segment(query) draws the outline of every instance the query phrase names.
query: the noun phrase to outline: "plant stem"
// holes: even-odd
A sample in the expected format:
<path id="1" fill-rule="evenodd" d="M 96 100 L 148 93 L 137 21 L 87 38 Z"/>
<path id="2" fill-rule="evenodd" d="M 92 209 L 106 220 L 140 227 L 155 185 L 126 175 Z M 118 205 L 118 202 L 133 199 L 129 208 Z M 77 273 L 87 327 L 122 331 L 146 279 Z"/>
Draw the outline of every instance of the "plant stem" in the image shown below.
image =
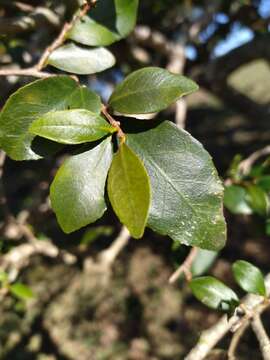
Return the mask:
<path id="1" fill-rule="evenodd" d="M 187 281 L 190 281 L 192 277 L 191 271 L 191 267 L 194 260 L 198 252 L 198 248 L 194 247 L 193 247 L 190 252 L 189 254 L 181 266 L 171 275 L 169 279 L 169 283 L 173 283 L 179 278 L 182 273 L 184 273 L 185 277 L 186 277 Z"/>
<path id="2" fill-rule="evenodd" d="M 105 105 L 102 105 L 102 112 L 103 114 L 107 119 L 112 126 L 116 128 L 117 132 L 117 136 L 119 137 L 121 143 L 125 142 L 125 139 L 126 137 L 120 126 L 120 123 L 117 121 L 109 114 Z"/>

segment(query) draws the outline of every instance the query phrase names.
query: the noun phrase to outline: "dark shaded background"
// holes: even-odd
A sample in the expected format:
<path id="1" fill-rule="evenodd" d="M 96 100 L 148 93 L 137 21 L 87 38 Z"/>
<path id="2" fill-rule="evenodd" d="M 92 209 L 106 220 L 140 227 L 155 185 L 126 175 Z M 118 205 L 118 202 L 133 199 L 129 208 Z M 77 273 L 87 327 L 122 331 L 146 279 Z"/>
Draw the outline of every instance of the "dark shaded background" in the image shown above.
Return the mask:
<path id="1" fill-rule="evenodd" d="M 7 159 L 4 167 L 3 184 L 9 207 L 13 215 L 21 219 L 27 212 L 27 222 L 39 240 L 49 239 L 61 249 L 68 251 L 76 256 L 76 262 L 68 266 L 59 257 L 52 259 L 42 256 L 34 256 L 19 276 L 20 280 L 29 285 L 37 296 L 33 301 L 25 303 L 8 296 L 0 303 L 0 359 L 22 360 L 26 359 L 51 360 L 56 359 L 89 360 L 121 359 L 141 360 L 182 359 L 195 343 L 200 331 L 217 321 L 219 314 L 208 310 L 193 298 L 185 282 L 180 280 L 175 286 L 168 285 L 168 278 L 177 263 L 181 263 L 187 252 L 185 246 L 173 253 L 171 241 L 148 230 L 142 240 L 132 240 L 117 260 L 109 277 L 89 265 L 89 261 L 110 244 L 121 228 L 110 209 L 99 222 L 69 236 L 62 233 L 48 204 L 48 188 L 57 168 L 67 154 L 63 151 L 56 156 L 35 162 L 15 162 Z M 177 114 L 175 106 L 158 116 L 179 122 L 206 147 L 212 156 L 222 179 L 227 178 L 227 171 L 236 153 L 246 156 L 268 144 L 270 139 L 270 71 L 269 67 L 270 53 L 269 30 L 270 0 L 257 1 L 241 0 L 232 1 L 222 0 L 205 1 L 141 0 L 137 29 L 127 38 L 110 47 L 117 59 L 117 66 L 97 76 L 81 77 L 81 81 L 100 93 L 105 102 L 116 83 L 132 70 L 149 65 L 175 68 L 199 82 L 200 90 L 183 101 Z M 36 9 L 43 7 L 50 10 L 50 17 L 39 12 L 18 10 L 14 1 L 0 1 L 0 67 L 13 66 L 28 67 L 36 62 L 44 49 L 58 33 L 63 22 L 70 17 L 77 1 L 24 1 Z M 228 243 L 211 268 L 211 273 L 233 286 L 230 265 L 235 259 L 244 258 L 259 266 L 264 272 L 269 271 L 270 242 L 262 229 L 262 220 L 254 216 L 235 216 L 226 212 L 228 227 Z M 3 255 L 25 242 L 25 236 L 4 227 L 5 212 L 1 208 L 1 220 L 0 247 Z M 248 360 L 260 359 L 257 343 L 252 333 L 247 332 L 239 348 L 239 359 Z M 12 77 L 0 78 L 0 104 L 3 105 L 9 95 L 31 79 Z M 224 359 L 229 342 L 229 337 L 224 339 L 210 359 Z M 19 23 L 27 17 L 33 21 L 23 29 Z M 269 311 L 263 316 L 266 327 L 270 331 Z M 86 235 L 92 237 L 93 241 L 86 241 Z M 98 226 L 99 234 L 94 233 Z"/>

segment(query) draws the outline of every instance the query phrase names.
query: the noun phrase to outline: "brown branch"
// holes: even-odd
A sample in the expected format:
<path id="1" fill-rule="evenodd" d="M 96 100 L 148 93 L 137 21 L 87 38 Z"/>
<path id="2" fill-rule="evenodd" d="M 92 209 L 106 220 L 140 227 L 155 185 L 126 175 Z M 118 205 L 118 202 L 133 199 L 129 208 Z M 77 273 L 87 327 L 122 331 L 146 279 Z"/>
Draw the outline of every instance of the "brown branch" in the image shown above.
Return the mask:
<path id="1" fill-rule="evenodd" d="M 233 335 L 228 351 L 228 360 L 237 360 L 236 355 L 236 351 L 239 343 L 246 330 L 249 326 L 249 325 L 248 321 L 247 323 L 241 326 Z"/>
<path id="2" fill-rule="evenodd" d="M 43 53 L 38 63 L 34 67 L 23 69 L 4 69 L 0 70 L 0 76 L 13 76 L 11 75 L 20 76 L 26 76 L 40 78 L 46 78 L 52 76 L 56 75 L 41 71 L 43 67 L 47 66 L 47 61 L 51 53 L 56 49 L 63 44 L 66 39 L 67 34 L 71 29 L 74 25 L 76 21 L 84 16 L 90 9 L 92 5 L 95 1 L 88 2 L 87 0 L 79 12 L 75 14 L 70 22 L 65 23 L 60 33 L 50 46 L 47 47 Z M 72 76 L 76 81 L 78 81 L 76 77 Z M 0 33 L 1 31 L 1 21 L 0 23 Z"/>
<path id="3" fill-rule="evenodd" d="M 41 70 L 42 68 L 46 66 L 47 61 L 51 53 L 63 44 L 66 39 L 67 34 L 72 28 L 76 22 L 84 16 L 85 16 L 88 11 L 90 10 L 92 3 L 93 2 L 88 2 L 86 1 L 82 8 L 78 13 L 74 15 L 71 21 L 67 23 L 65 23 L 60 33 L 50 46 L 47 47 L 36 66 L 37 70 Z"/>
<path id="4" fill-rule="evenodd" d="M 208 329 L 203 331 L 197 343 L 194 347 L 185 358 L 185 360 L 201 360 L 205 359 L 210 352 L 223 337 L 230 331 L 236 331 L 247 323 L 249 323 L 256 314 L 260 314 L 269 307 L 269 299 L 267 302 L 263 297 L 251 294 L 248 294 L 242 301 L 240 306 L 236 309 L 235 313 L 232 317 L 228 319 L 227 315 L 223 315 L 217 323 Z M 270 294 L 270 272 L 265 278 L 265 283 L 267 295 L 268 297 Z M 246 310 L 243 317 L 243 307 Z"/>
<path id="5" fill-rule="evenodd" d="M 266 332 L 261 320 L 260 316 L 257 313 L 253 318 L 251 324 L 253 330 L 258 340 L 261 352 L 264 360 L 270 360 L 270 340 Z"/>
<path id="6" fill-rule="evenodd" d="M 31 68 L 22 69 L 12 68 L 4 69 L 0 70 L 0 76 L 23 76 L 39 78 L 45 78 L 53 76 L 55 76 L 54 74 L 40 71 L 33 67 Z"/>
<path id="7" fill-rule="evenodd" d="M 188 282 L 189 281 L 190 281 L 192 277 L 191 269 L 193 262 L 195 259 L 198 252 L 198 248 L 194 247 L 193 247 L 190 252 L 189 254 L 181 266 L 170 276 L 169 281 L 171 284 L 177 281 L 177 279 L 182 275 L 180 274 L 184 274 Z"/>
<path id="8" fill-rule="evenodd" d="M 99 261 L 102 266 L 107 267 L 111 267 L 118 255 L 125 246 L 127 245 L 130 238 L 130 234 L 128 230 L 125 226 L 123 226 L 118 236 L 113 242 L 108 249 L 106 249 L 100 253 L 99 257 Z"/>
<path id="9" fill-rule="evenodd" d="M 120 126 L 120 123 L 113 118 L 109 113 L 107 110 L 107 107 L 104 105 L 102 105 L 102 112 L 103 114 L 107 119 L 112 126 L 117 130 L 117 135 L 121 141 L 122 142 L 126 141 L 125 140 L 125 135 Z"/>
<path id="10" fill-rule="evenodd" d="M 270 145 L 267 146 L 251 154 L 249 157 L 242 161 L 241 162 L 239 165 L 239 169 L 243 175 L 247 175 L 250 171 L 255 162 L 260 158 L 265 156 L 270 155 Z"/>

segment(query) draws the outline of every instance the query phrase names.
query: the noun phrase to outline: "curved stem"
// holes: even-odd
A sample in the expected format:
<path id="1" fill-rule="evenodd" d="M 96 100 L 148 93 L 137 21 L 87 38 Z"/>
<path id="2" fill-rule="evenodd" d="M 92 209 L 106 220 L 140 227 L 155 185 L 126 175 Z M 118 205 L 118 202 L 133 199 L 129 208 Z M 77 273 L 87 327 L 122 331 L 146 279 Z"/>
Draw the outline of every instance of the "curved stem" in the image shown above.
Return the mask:
<path id="1" fill-rule="evenodd" d="M 102 105 L 102 112 L 103 114 L 107 119 L 112 126 L 116 128 L 117 132 L 117 136 L 119 137 L 121 143 L 125 142 L 126 137 L 120 126 L 120 123 L 117 121 L 108 113 L 107 108 L 105 105 Z"/>

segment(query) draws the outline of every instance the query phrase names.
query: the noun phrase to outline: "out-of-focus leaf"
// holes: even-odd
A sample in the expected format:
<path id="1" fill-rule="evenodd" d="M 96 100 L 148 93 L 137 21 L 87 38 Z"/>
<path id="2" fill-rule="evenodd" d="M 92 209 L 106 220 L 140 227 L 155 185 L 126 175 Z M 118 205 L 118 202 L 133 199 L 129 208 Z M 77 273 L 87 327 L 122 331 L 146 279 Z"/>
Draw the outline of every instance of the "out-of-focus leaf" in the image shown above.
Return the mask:
<path id="1" fill-rule="evenodd" d="M 15 296 L 21 300 L 26 300 L 30 299 L 34 297 L 34 294 L 32 290 L 27 286 L 21 283 L 15 283 L 10 286 L 10 292 Z"/>
<path id="2" fill-rule="evenodd" d="M 256 185 L 251 185 L 247 187 L 247 200 L 252 209 L 258 214 L 262 216 L 266 216 L 268 212 L 269 208 L 269 200 L 267 195 L 264 190 L 259 187 Z"/>
<path id="3" fill-rule="evenodd" d="M 247 198 L 247 190 L 244 188 L 240 186 L 236 185 L 230 185 L 225 188 L 224 197 L 224 204 L 228 210 L 235 214 L 252 214 L 252 209 L 249 204 Z"/>
<path id="4" fill-rule="evenodd" d="M 8 282 L 8 274 L 6 272 L 2 271 L 0 271 L 0 281 L 1 283 L 5 283 Z"/>
<path id="5" fill-rule="evenodd" d="M 192 264 L 191 270 L 194 277 L 195 276 L 199 276 L 205 273 L 212 265 L 216 259 L 218 255 L 218 252 L 201 249 L 198 249 L 197 255 L 196 256 Z"/>
<path id="6" fill-rule="evenodd" d="M 227 286 L 216 278 L 209 276 L 194 278 L 190 283 L 191 290 L 195 297 L 205 305 L 213 309 L 217 309 L 225 311 L 230 311 L 239 304 L 239 300 L 237 296 L 234 291 Z"/>
<path id="7" fill-rule="evenodd" d="M 113 232 L 113 227 L 111 226 L 99 226 L 88 229 L 86 232 L 85 232 L 80 242 L 80 245 L 88 245 L 95 241 L 98 238 L 102 236 L 107 237 L 107 236 L 111 236 Z"/>
<path id="8" fill-rule="evenodd" d="M 234 277 L 239 286 L 244 290 L 249 293 L 253 293 L 258 295 L 265 296 L 266 292 L 264 280 L 263 276 L 260 270 L 249 262 L 241 260 L 239 260 L 234 263 L 232 268 L 233 270 Z"/>
<path id="9" fill-rule="evenodd" d="M 265 191 L 268 192 L 270 192 L 270 175 L 263 175 L 265 176 L 261 176 L 257 181 L 256 184 Z"/>

